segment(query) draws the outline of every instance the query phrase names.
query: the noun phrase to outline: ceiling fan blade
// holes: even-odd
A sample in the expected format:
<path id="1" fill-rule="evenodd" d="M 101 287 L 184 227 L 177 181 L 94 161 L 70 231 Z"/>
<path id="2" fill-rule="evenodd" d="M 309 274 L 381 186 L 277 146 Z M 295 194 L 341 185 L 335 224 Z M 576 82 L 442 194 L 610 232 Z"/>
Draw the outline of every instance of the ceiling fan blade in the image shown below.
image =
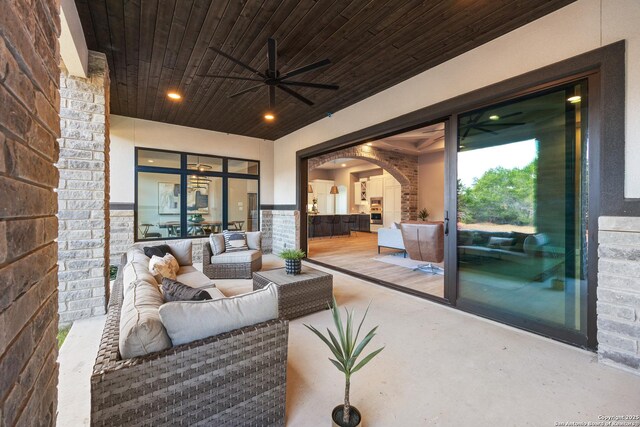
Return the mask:
<path id="1" fill-rule="evenodd" d="M 242 67 L 251 71 L 255 74 L 260 76 L 264 78 L 265 76 L 257 70 L 250 66 L 238 60 L 218 49 L 214 47 L 210 46 L 209 47 L 209 48 L 217 53 L 222 56 Z"/>
<path id="2" fill-rule="evenodd" d="M 277 69 L 277 44 L 275 39 L 269 37 L 268 42 L 268 66 L 270 77 L 276 77 Z"/>
<path id="3" fill-rule="evenodd" d="M 251 81 L 262 82 L 263 80 L 264 79 L 234 76 L 224 75 L 217 75 L 208 74 L 204 75 L 195 75 L 198 77 L 207 77 L 216 78 L 231 79 L 236 80 Z"/>
<path id="4" fill-rule="evenodd" d="M 484 122 L 480 122 L 476 125 L 478 126 L 489 127 L 504 127 L 513 126 L 524 125 L 527 124 L 522 122 L 504 123 Z"/>
<path id="5" fill-rule="evenodd" d="M 272 110 L 275 108 L 276 102 L 276 90 L 275 86 L 271 86 L 270 84 L 269 89 L 269 102 L 270 110 Z"/>
<path id="6" fill-rule="evenodd" d="M 291 89 L 285 86 L 279 84 L 277 87 L 285 92 L 301 101 L 310 106 L 314 105 L 314 103 L 310 100 Z"/>
<path id="7" fill-rule="evenodd" d="M 302 87 L 307 87 L 321 89 L 334 90 L 338 90 L 340 86 L 336 85 L 325 84 L 313 83 L 293 81 L 281 81 L 280 84 L 285 85 L 297 86 Z"/>
<path id="8" fill-rule="evenodd" d="M 490 134 L 498 135 L 498 133 L 492 130 L 487 129 L 480 127 L 474 127 L 474 129 L 487 133 L 492 133 Z"/>
<path id="9" fill-rule="evenodd" d="M 291 71 L 282 76 L 281 79 L 282 80 L 301 74 L 320 68 L 324 67 L 331 64 L 331 62 L 328 58 L 315 63 L 309 64 L 299 68 Z"/>
<path id="10" fill-rule="evenodd" d="M 264 86 L 263 84 L 259 84 L 240 91 L 228 96 L 228 98 L 233 98 L 246 93 L 254 91 Z"/>
<path id="11" fill-rule="evenodd" d="M 522 114 L 524 114 L 521 112 L 516 112 L 501 116 L 500 115 L 500 119 L 503 119 L 515 116 Z"/>

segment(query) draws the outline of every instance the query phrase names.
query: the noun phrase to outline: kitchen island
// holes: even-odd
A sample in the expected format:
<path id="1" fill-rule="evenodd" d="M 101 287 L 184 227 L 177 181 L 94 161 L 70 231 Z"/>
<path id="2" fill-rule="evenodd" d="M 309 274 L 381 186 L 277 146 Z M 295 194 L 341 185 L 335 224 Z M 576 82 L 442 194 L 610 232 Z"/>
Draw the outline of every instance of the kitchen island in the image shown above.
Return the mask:
<path id="1" fill-rule="evenodd" d="M 319 237 L 346 236 L 350 235 L 351 230 L 358 232 L 370 232 L 370 214 L 340 214 L 336 215 L 308 214 L 308 236 L 311 238 Z M 355 216 L 355 220 L 350 218 Z"/>

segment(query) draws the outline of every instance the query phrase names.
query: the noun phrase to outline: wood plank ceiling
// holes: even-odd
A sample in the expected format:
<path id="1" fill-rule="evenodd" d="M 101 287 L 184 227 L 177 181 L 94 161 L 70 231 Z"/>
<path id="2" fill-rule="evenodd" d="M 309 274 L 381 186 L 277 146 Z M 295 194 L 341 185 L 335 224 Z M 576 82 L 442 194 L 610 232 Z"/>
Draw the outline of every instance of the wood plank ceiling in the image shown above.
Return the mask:
<path id="1" fill-rule="evenodd" d="M 275 140 L 335 112 L 569 4 L 576 0 L 194 0 L 76 0 L 89 49 L 106 53 L 110 68 L 111 78 L 111 113 L 205 129 Z M 278 90 L 275 121 L 267 124 L 261 117 L 268 108 L 268 92 L 266 87 L 232 99 L 228 95 L 251 86 L 255 82 L 201 77 L 206 74 L 220 74 L 251 77 L 251 73 L 207 48 L 214 46 L 259 70 L 266 70 L 266 43 L 269 36 L 278 41 L 278 68 L 283 72 L 326 58 L 332 60 L 332 65 L 300 76 L 296 80 L 341 85 L 337 92 L 304 88 L 295 89 L 316 103 L 310 107 Z M 184 95 L 181 102 L 167 100 L 166 93 L 173 89 Z"/>

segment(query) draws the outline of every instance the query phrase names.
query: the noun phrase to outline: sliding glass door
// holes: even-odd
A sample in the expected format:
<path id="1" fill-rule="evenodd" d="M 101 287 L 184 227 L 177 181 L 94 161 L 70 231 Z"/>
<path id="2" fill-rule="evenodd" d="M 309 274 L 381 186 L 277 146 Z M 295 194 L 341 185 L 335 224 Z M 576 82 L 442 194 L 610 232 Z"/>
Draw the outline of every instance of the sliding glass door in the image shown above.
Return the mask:
<path id="1" fill-rule="evenodd" d="M 588 176 L 587 129 L 587 82 L 585 80 L 521 98 L 458 115 L 457 144 L 457 209 L 456 246 L 458 287 L 456 305 L 479 314 L 578 344 L 586 344 L 587 292 L 587 228 L 586 224 Z"/>

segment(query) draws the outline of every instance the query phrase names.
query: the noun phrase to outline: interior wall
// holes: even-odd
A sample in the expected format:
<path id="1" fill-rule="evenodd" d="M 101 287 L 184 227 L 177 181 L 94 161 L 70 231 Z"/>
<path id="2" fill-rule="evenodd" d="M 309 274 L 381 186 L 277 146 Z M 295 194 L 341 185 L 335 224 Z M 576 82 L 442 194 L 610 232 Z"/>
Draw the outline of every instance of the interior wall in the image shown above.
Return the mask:
<path id="1" fill-rule="evenodd" d="M 393 118 L 572 57 L 623 39 L 627 39 L 626 90 L 626 168 L 625 197 L 640 197 L 640 168 L 633 167 L 633 162 L 640 157 L 640 121 L 634 119 L 640 115 L 640 24 L 640 3 L 636 0 L 580 0 L 557 11 L 448 61 L 323 119 L 277 140 L 274 145 L 274 202 L 278 204 L 294 204 L 296 200 L 296 151 Z"/>
<path id="2" fill-rule="evenodd" d="M 260 176 L 261 180 L 260 197 L 261 204 L 273 204 L 273 177 L 274 145 L 272 141 L 199 129 L 115 115 L 111 115 L 111 190 L 110 194 L 111 202 L 122 203 L 134 203 L 134 186 L 135 172 L 134 157 L 135 147 L 143 147 L 233 157 L 260 161 Z"/>
<path id="3" fill-rule="evenodd" d="M 418 210 L 425 208 L 430 212 L 429 220 L 444 221 L 444 202 L 445 198 L 444 194 L 445 188 L 444 182 L 445 178 L 444 161 L 444 151 L 421 154 L 418 158 Z"/>

